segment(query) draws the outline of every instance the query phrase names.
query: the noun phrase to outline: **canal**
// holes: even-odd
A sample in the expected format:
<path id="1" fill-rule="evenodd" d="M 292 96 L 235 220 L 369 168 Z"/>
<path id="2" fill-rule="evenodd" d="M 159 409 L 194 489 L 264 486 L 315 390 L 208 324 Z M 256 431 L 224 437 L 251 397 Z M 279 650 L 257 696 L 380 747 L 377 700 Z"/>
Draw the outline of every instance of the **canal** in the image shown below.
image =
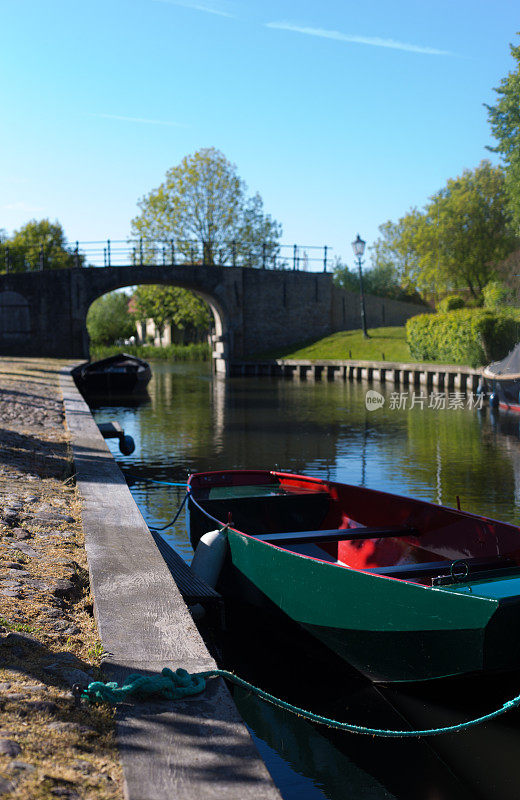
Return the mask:
<path id="1" fill-rule="evenodd" d="M 161 528 L 171 521 L 186 491 L 165 483 L 185 483 L 189 472 L 225 468 L 277 468 L 389 491 L 455 507 L 458 496 L 463 509 L 520 524 L 520 421 L 509 415 L 496 416 L 474 407 L 476 398 L 424 389 L 355 383 L 302 381 L 278 378 L 216 378 L 205 364 L 166 364 L 158 361 L 154 366 L 148 402 L 138 406 L 100 407 L 94 411 L 97 422 L 118 421 L 136 441 L 136 451 L 130 456 L 121 455 L 114 440 L 109 443 L 148 525 Z M 397 798 L 401 800 L 446 800 L 472 798 L 517 799 L 520 782 L 520 715 L 516 712 L 472 733 L 426 740 L 377 740 L 337 733 L 310 724 L 260 702 L 247 693 L 235 691 L 235 700 L 285 800 L 326 800 Z M 494 708 L 520 691 L 520 676 L 493 685 L 471 682 L 419 690 L 376 689 L 329 657 L 314 641 L 281 628 L 273 631 L 268 622 L 233 611 L 227 632 L 205 631 L 221 664 L 277 695 L 331 717 L 387 728 L 426 727 L 457 722 Z M 189 561 L 192 555 L 182 516 L 162 535 Z M 370 387 L 382 396 L 367 408 L 366 392 Z"/>

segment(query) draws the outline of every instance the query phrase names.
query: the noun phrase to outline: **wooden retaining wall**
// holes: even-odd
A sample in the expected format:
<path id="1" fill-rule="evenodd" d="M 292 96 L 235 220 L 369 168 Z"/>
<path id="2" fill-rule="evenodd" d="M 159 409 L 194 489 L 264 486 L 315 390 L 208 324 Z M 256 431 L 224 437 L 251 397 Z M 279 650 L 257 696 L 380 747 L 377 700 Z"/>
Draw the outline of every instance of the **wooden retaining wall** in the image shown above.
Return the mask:
<path id="1" fill-rule="evenodd" d="M 231 363 L 231 376 L 276 376 L 304 380 L 376 381 L 400 385 L 431 386 L 443 390 L 475 391 L 481 378 L 482 368 L 475 369 L 467 366 L 417 363 L 407 363 L 379 361 L 345 360 L 340 361 L 324 360 L 319 361 L 279 359 L 274 361 L 242 362 L 235 361 Z"/>

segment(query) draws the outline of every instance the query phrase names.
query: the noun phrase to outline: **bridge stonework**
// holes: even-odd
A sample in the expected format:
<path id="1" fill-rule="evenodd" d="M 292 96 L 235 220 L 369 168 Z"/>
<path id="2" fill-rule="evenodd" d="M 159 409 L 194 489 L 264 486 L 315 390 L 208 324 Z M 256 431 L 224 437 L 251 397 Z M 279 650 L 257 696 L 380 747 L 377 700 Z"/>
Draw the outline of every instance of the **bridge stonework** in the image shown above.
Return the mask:
<path id="1" fill-rule="evenodd" d="M 86 268 L 5 274 L 0 276 L 0 354 L 88 358 L 89 344 L 86 323 L 87 309 L 97 297 L 115 289 L 143 284 L 169 284 L 192 290 L 209 303 L 215 319 L 213 350 L 214 367 L 217 372 L 227 373 L 230 361 L 245 359 L 255 354 L 328 335 L 336 331 L 360 327 L 359 296 L 335 287 L 330 274 L 246 268 L 191 265 L 165 266 Z M 422 306 L 366 295 L 367 324 L 371 327 L 403 324 L 409 317 L 427 310 Z"/>

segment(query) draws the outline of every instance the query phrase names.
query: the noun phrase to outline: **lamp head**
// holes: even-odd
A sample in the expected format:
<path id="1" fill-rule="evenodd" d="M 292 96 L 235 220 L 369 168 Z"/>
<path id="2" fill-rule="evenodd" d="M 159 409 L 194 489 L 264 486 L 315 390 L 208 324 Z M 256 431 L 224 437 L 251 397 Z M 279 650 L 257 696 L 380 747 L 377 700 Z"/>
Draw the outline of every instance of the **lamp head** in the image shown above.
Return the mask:
<path id="1" fill-rule="evenodd" d="M 352 246 L 355 256 L 362 257 L 364 253 L 366 242 L 357 234 L 356 241 L 352 242 Z"/>

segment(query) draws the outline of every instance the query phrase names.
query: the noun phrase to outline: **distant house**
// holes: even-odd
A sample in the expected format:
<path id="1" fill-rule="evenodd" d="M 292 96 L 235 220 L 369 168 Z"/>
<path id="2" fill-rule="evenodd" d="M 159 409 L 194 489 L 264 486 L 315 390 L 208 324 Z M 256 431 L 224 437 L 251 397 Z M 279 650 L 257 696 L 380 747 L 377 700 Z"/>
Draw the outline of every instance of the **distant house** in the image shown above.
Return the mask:
<path id="1" fill-rule="evenodd" d="M 173 344 L 187 344 L 193 342 L 207 342 L 208 331 L 202 331 L 191 326 L 184 328 L 179 328 L 172 324 L 166 324 L 162 333 L 162 335 L 152 319 L 150 318 L 143 321 L 136 320 L 136 325 L 138 340 L 138 344 L 150 344 L 158 347 Z M 128 308 L 129 312 L 135 314 L 136 305 L 134 295 L 129 299 Z"/>

